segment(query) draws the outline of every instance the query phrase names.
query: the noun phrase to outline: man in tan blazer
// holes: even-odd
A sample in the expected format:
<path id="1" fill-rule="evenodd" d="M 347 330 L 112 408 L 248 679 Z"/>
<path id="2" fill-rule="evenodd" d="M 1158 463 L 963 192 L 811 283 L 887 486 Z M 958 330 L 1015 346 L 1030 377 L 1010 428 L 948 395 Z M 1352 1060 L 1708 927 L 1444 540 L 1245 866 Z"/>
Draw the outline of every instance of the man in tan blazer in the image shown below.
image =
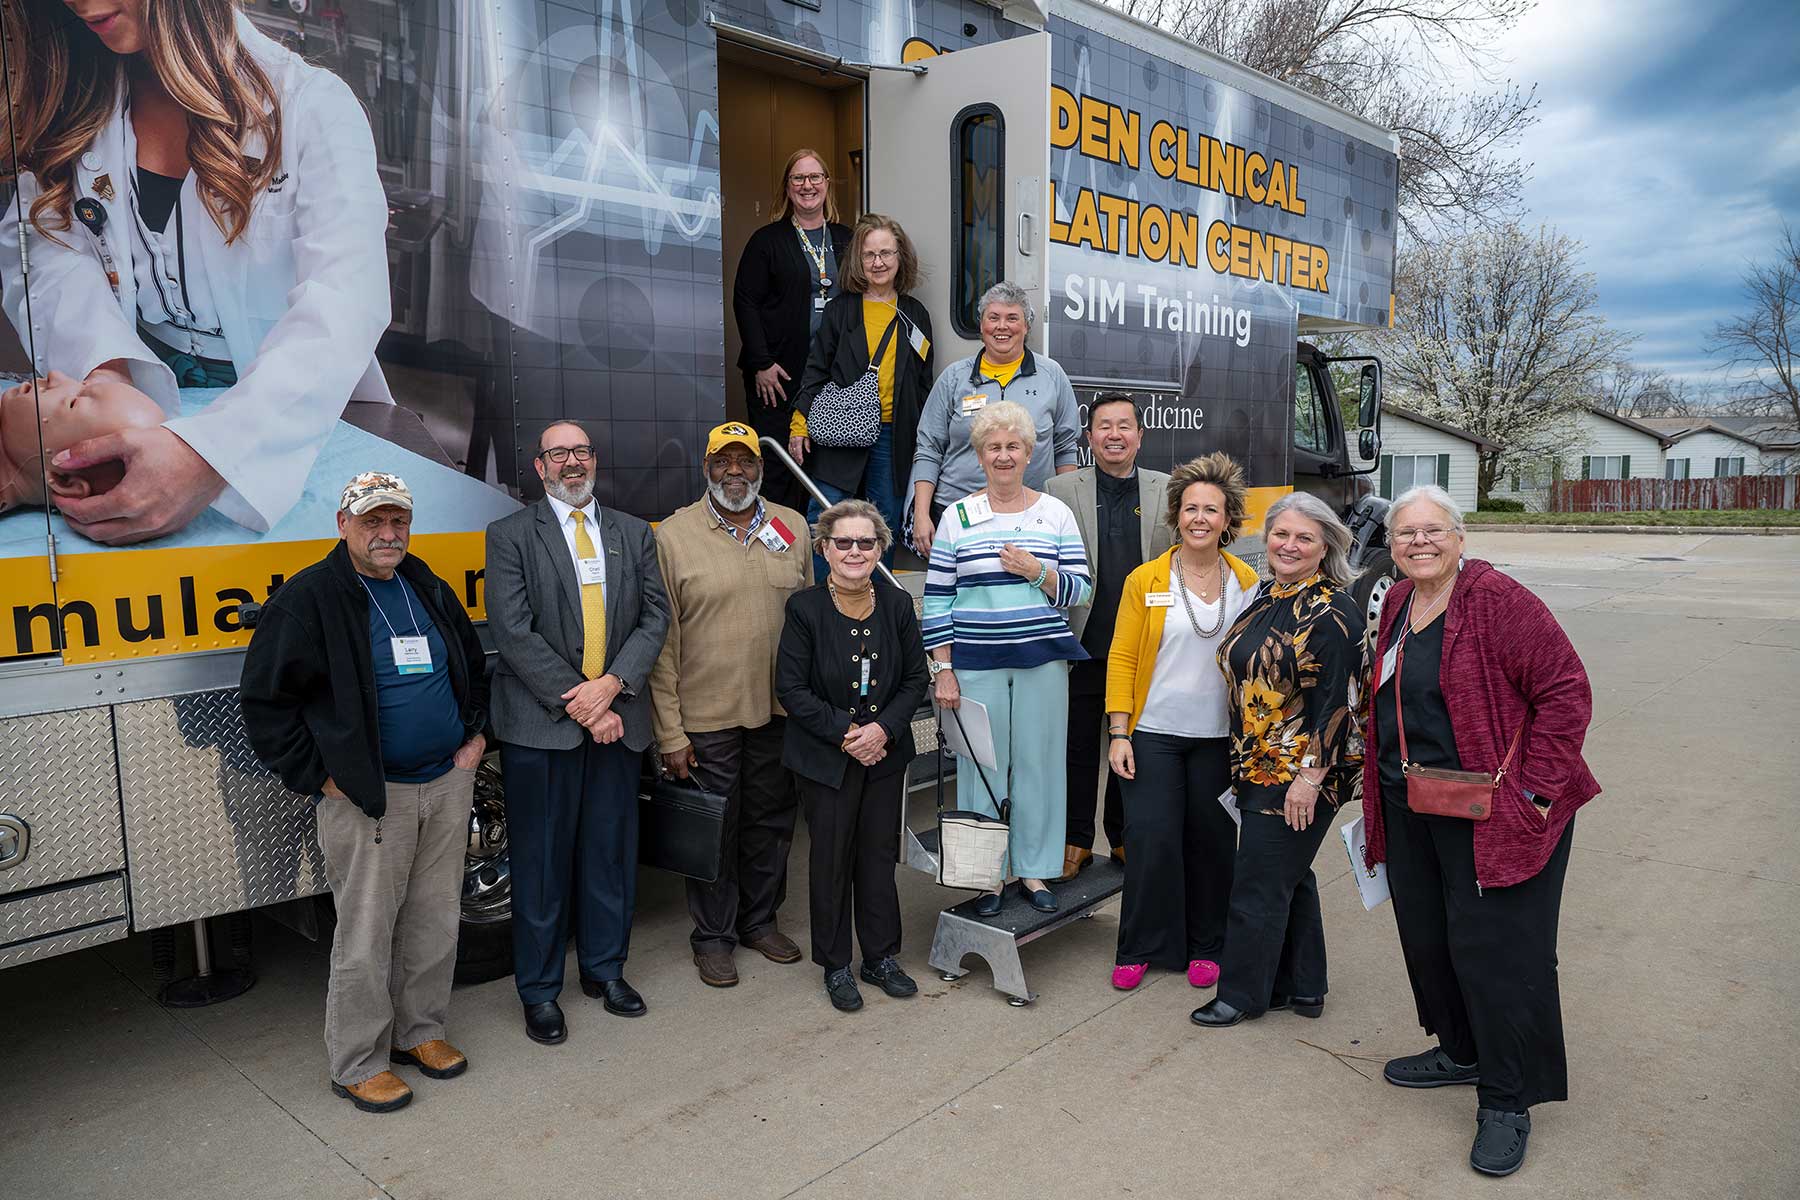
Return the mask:
<path id="1" fill-rule="evenodd" d="M 1066 846 L 1062 880 L 1072 878 L 1093 860 L 1095 802 L 1100 766 L 1104 761 L 1103 736 L 1106 663 L 1124 581 L 1133 569 L 1173 546 L 1173 533 L 1164 521 L 1167 473 L 1138 468 L 1136 461 L 1143 440 L 1137 403 L 1128 392 L 1104 392 L 1088 408 L 1087 434 L 1095 465 L 1051 478 L 1046 490 L 1072 508 L 1094 576 L 1094 595 L 1090 606 L 1070 611 L 1071 629 L 1091 658 L 1074 664 L 1069 675 L 1070 725 L 1067 743 L 1068 797 Z M 1119 780 L 1108 771 L 1105 789 L 1104 827 L 1113 857 L 1123 863 L 1123 815 Z"/>

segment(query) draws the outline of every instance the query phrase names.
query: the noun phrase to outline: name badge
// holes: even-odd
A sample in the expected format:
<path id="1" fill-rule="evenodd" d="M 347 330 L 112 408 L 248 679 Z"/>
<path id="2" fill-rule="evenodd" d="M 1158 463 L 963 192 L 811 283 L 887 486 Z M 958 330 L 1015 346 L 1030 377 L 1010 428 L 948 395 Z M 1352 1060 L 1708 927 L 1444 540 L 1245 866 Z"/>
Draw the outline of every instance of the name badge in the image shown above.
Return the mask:
<path id="1" fill-rule="evenodd" d="M 1174 602 L 1174 595 L 1172 591 L 1163 591 L 1159 592 L 1149 592 L 1145 594 L 1144 600 L 1146 608 L 1162 608 L 1171 607 Z"/>
<path id="2" fill-rule="evenodd" d="M 910 345 L 921 360 L 928 358 L 931 343 L 917 326 L 913 326 L 909 323 L 908 341 Z"/>
<path id="3" fill-rule="evenodd" d="M 785 540 L 773 524 L 764 524 L 757 532 L 758 537 L 769 550 L 778 553 L 785 552 L 791 544 L 791 539 Z"/>
<path id="4" fill-rule="evenodd" d="M 871 659 L 865 655 L 861 660 L 859 691 L 860 697 L 867 697 L 869 693 L 871 669 Z"/>
<path id="5" fill-rule="evenodd" d="M 1380 662 L 1377 681 L 1377 689 L 1383 686 L 1392 675 L 1395 669 L 1398 651 L 1398 644 L 1390 647 Z"/>
<path id="6" fill-rule="evenodd" d="M 960 524 L 965 529 L 992 519 L 993 515 L 989 499 L 984 495 L 976 495 L 957 502 L 955 506 Z"/>
<path id="7" fill-rule="evenodd" d="M 988 401 L 986 393 L 977 393 L 962 397 L 960 401 L 961 415 L 969 416 L 983 409 Z"/>
<path id="8" fill-rule="evenodd" d="M 825 295 L 815 295 L 812 304 L 813 311 L 822 313 L 826 306 L 827 298 Z"/>
<path id="9" fill-rule="evenodd" d="M 604 560 L 599 557 L 577 559 L 578 578 L 582 585 L 603 584 L 605 576 L 604 565 Z"/>
<path id="10" fill-rule="evenodd" d="M 396 636 L 391 639 L 392 652 L 397 672 L 402 675 L 429 674 L 433 669 L 428 641 L 425 636 Z"/>

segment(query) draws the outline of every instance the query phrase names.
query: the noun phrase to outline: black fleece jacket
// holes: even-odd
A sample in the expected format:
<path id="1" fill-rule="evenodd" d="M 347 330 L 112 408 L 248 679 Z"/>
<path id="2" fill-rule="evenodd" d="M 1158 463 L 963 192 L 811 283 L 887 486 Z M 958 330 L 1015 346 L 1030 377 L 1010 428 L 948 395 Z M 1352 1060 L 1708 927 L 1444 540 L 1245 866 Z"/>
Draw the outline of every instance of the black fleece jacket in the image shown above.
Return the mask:
<path id="1" fill-rule="evenodd" d="M 385 815 L 385 778 L 379 740 L 379 710 L 369 638 L 368 601 L 342 540 L 323 559 L 299 572 L 277 589 L 263 610 L 248 648 L 240 684 L 240 704 L 248 738 L 259 759 L 295 793 L 317 795 L 327 777 L 371 819 Z M 428 609 L 445 642 L 452 685 L 464 723 L 464 741 L 483 731 L 488 721 L 488 686 L 485 656 L 470 619 L 450 586 L 435 575 L 424 561 L 408 553 L 397 569 Z"/>

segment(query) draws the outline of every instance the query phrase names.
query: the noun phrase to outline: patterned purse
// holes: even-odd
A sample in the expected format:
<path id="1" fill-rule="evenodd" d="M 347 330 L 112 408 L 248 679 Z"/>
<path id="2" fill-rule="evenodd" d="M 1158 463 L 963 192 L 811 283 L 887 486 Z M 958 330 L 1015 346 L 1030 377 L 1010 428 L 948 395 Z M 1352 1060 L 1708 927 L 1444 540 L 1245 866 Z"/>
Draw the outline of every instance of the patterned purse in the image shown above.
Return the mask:
<path id="1" fill-rule="evenodd" d="M 849 387 L 840 387 L 829 381 L 815 394 L 809 410 L 804 413 L 808 435 L 815 447 L 865 449 L 873 445 L 879 436 L 881 421 L 879 386 L 879 364 L 902 318 L 897 312 L 884 334 L 864 373 Z"/>

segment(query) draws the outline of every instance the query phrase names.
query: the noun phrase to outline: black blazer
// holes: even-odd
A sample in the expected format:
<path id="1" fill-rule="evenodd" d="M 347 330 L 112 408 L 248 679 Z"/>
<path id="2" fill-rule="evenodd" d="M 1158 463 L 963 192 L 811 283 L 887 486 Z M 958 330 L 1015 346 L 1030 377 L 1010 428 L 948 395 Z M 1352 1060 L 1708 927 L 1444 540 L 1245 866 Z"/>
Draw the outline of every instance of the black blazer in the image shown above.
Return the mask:
<path id="1" fill-rule="evenodd" d="M 895 496 L 902 496 L 912 468 L 919 416 L 935 379 L 931 345 L 923 358 L 910 346 L 908 320 L 931 342 L 931 319 L 924 305 L 910 295 L 902 295 L 897 305 L 903 320 L 890 339 L 886 355 L 896 355 L 892 424 Z M 842 387 L 852 386 L 868 369 L 870 358 L 863 316 L 863 296 L 846 292 L 828 302 L 808 358 L 794 407 L 808 414 L 815 397 L 828 381 Z M 853 494 L 859 493 L 868 455 L 865 449 L 817 448 L 802 465 L 811 477 Z"/>
<path id="2" fill-rule="evenodd" d="M 733 306 L 742 342 L 737 366 L 746 371 L 758 371 L 778 362 L 791 377 L 784 387 L 791 402 L 807 361 L 810 336 L 811 297 L 816 293 L 816 269 L 801 247 L 791 221 L 776 221 L 757 229 L 749 238 L 740 259 L 733 286 Z M 846 259 L 851 232 L 844 224 L 827 224 L 840 276 Z"/>
<path id="3" fill-rule="evenodd" d="M 864 639 L 850 637 L 851 622 L 836 610 L 825 584 L 816 585 L 790 596 L 777 657 L 776 694 L 789 717 L 785 723 L 783 764 L 795 773 L 830 787 L 840 786 L 851 757 L 840 748 L 853 717 L 859 725 L 874 720 L 890 734 L 887 755 L 868 771 L 873 779 L 904 770 L 916 753 L 910 724 L 930 685 L 925 650 L 910 594 L 878 578 L 874 581 L 876 604 L 869 644 L 872 666 L 869 696 L 857 696 L 861 661 L 852 662 Z"/>

